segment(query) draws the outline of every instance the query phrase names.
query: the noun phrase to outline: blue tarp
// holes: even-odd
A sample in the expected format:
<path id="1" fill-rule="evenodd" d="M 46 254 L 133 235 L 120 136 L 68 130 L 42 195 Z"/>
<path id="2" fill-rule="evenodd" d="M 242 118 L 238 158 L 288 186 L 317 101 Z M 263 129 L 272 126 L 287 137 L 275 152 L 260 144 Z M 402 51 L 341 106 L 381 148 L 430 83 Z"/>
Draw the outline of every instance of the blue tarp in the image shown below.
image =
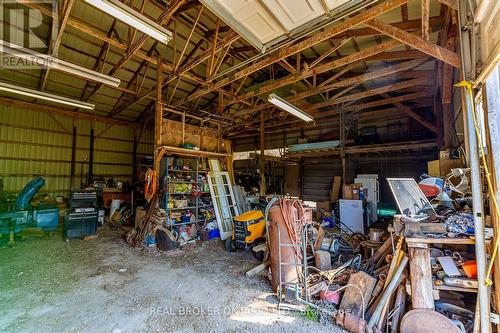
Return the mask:
<path id="1" fill-rule="evenodd" d="M 340 146 L 340 140 L 337 140 L 333 141 L 327 141 L 312 143 L 298 144 L 290 145 L 288 148 L 288 152 L 295 152 L 312 150 L 325 149 L 331 149 L 336 148 Z"/>

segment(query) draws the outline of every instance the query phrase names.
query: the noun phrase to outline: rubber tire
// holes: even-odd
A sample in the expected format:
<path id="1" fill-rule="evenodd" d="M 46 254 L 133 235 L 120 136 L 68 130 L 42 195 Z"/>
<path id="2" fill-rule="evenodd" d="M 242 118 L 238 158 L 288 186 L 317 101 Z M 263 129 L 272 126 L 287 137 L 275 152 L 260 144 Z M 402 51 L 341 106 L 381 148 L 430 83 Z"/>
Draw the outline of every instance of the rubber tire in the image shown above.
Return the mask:
<path id="1" fill-rule="evenodd" d="M 235 252 L 236 250 L 236 245 L 232 238 L 227 238 L 225 241 L 224 245 L 227 252 Z"/>

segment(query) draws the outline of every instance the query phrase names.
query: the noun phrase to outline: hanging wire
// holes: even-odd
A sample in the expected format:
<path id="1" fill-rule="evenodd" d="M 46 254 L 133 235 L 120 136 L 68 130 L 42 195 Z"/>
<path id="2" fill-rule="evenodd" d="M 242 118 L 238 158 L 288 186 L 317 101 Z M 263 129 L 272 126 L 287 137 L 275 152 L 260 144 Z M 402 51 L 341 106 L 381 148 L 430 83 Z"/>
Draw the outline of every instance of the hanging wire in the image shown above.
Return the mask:
<path id="1" fill-rule="evenodd" d="M 472 84 L 466 81 L 462 81 L 454 86 L 459 87 L 465 87 L 468 94 L 471 100 L 472 108 L 472 113 L 475 131 L 477 139 L 477 143 L 481 154 L 481 161 L 483 165 L 488 186 L 489 193 L 492 200 L 495 211 L 497 218 L 497 229 L 498 231 L 500 227 L 498 219 L 500 218 L 500 210 L 497 203 L 496 196 L 493 189 L 491 178 L 491 174 L 489 170 L 487 162 L 485 157 L 485 153 L 483 147 L 481 135 L 478 122 L 476 117 L 476 113 L 472 89 Z M 490 278 L 498 248 L 500 242 L 500 238 L 497 232 L 494 237 L 494 243 L 493 252 L 487 270 L 485 282 L 487 286 L 492 286 L 492 281 Z"/>

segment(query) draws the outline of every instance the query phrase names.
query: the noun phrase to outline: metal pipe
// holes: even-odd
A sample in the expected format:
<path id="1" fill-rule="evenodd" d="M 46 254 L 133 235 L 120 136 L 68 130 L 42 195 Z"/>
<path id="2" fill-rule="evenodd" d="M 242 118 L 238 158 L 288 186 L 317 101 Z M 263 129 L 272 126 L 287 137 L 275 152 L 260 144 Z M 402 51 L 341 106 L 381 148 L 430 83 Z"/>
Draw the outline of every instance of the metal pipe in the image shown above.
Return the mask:
<path id="1" fill-rule="evenodd" d="M 406 266 L 408 262 L 408 257 L 404 256 L 401 261 L 401 262 L 394 273 L 389 283 L 385 289 L 384 288 L 383 294 L 374 311 L 367 325 L 367 328 L 372 329 L 377 322 L 379 321 L 381 313 L 389 298 L 394 291 L 401 282 L 401 278 L 403 271 Z"/>
<path id="2" fill-rule="evenodd" d="M 481 333 L 491 333 L 490 313 L 489 289 L 486 283 L 486 268 L 487 264 L 486 257 L 483 214 L 482 190 L 481 177 L 481 171 L 479 163 L 479 158 L 477 140 L 474 126 L 473 113 L 473 99 L 472 93 L 467 87 L 463 87 L 464 98 L 465 102 L 465 108 L 467 124 L 468 143 L 469 155 L 469 166 L 471 170 L 471 185 L 474 223 L 475 243 L 475 247 L 477 267 L 477 273 L 479 285 L 478 291 L 479 297 L 480 313 Z"/>

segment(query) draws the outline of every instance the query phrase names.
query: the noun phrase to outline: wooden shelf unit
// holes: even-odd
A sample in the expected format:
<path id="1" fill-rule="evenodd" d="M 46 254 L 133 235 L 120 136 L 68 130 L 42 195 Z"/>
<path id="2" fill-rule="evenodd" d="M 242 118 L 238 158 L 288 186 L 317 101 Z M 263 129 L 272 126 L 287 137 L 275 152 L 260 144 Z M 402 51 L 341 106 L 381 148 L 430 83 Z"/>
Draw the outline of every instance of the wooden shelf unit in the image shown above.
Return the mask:
<path id="1" fill-rule="evenodd" d="M 412 304 L 413 308 L 434 309 L 434 290 L 442 291 L 477 292 L 475 289 L 447 286 L 434 286 L 432 279 L 432 273 L 430 259 L 430 244 L 454 245 L 459 246 L 475 244 L 475 238 L 405 238 L 409 254 L 410 279 L 412 300 Z"/>

